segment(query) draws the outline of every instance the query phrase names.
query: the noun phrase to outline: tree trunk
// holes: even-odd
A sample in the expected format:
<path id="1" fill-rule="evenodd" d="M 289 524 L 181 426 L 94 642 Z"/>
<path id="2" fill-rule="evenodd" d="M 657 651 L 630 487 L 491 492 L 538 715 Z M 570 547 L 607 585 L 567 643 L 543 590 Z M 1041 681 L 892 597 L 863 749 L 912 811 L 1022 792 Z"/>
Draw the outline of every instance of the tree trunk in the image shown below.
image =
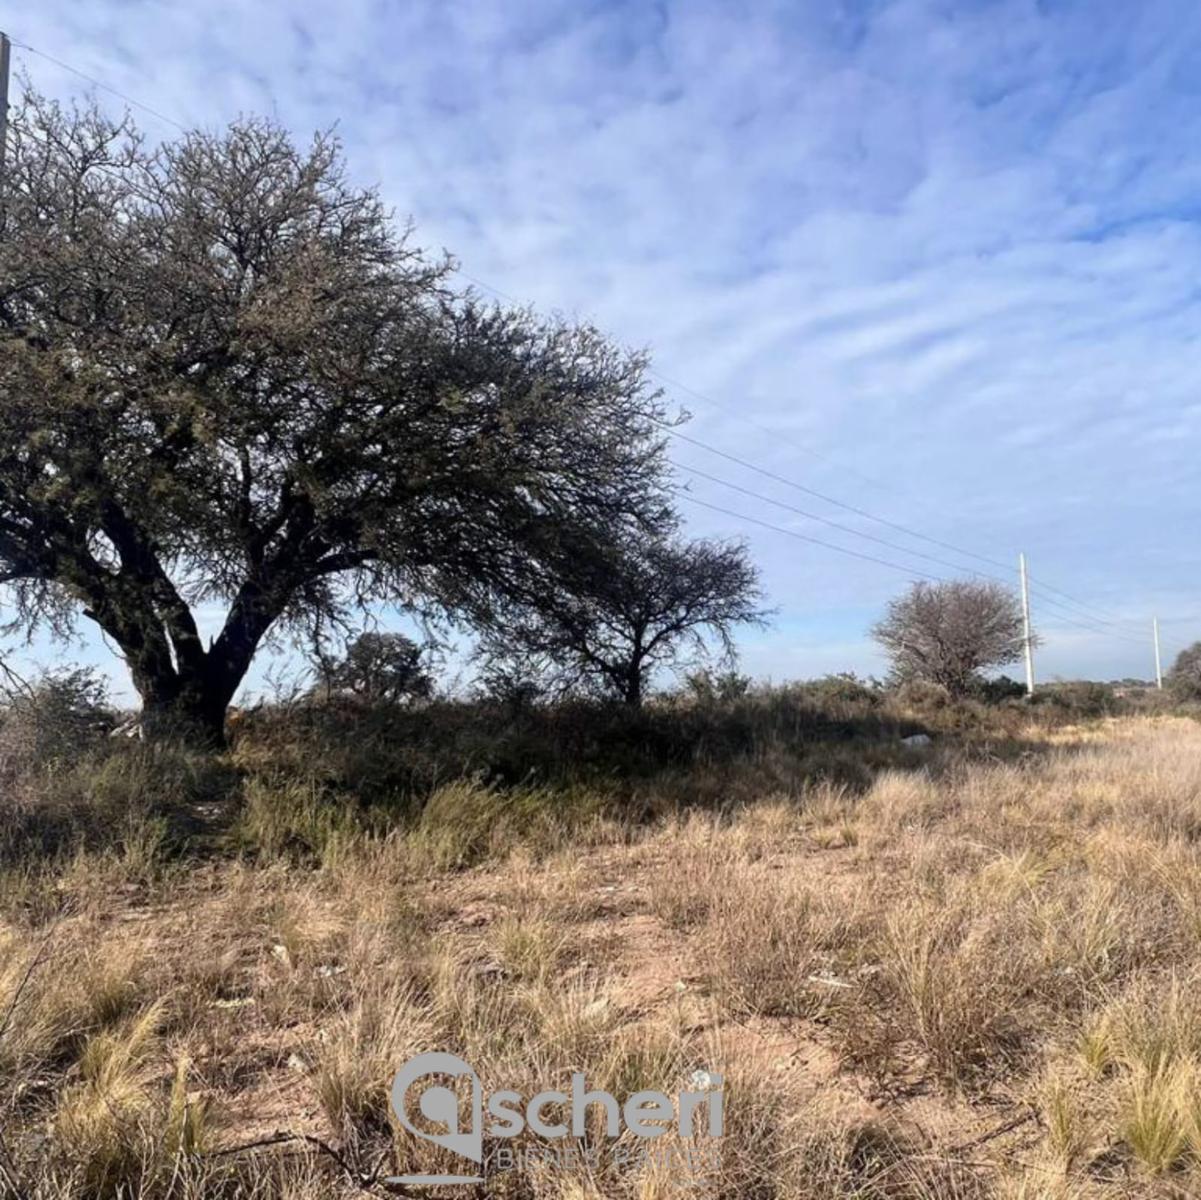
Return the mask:
<path id="1" fill-rule="evenodd" d="M 223 691 L 202 687 L 179 690 L 174 696 L 143 695 L 142 724 L 146 736 L 156 740 L 176 739 L 199 748 L 220 749 L 226 745 L 224 724 L 228 703 Z"/>
<path id="2" fill-rule="evenodd" d="M 631 653 L 625 664 L 623 691 L 623 700 L 625 704 L 636 710 L 642 707 L 644 683 L 644 660 L 646 652 L 643 646 L 644 629 L 640 626 L 635 629 Z"/>
<path id="3" fill-rule="evenodd" d="M 210 660 L 194 673 L 161 672 L 150 676 L 144 669 L 134 673 L 134 680 L 142 700 L 141 722 L 145 736 L 163 740 L 176 739 L 201 748 L 223 748 L 225 744 L 224 725 L 227 710 L 241 678 L 219 671 Z"/>
<path id="4" fill-rule="evenodd" d="M 206 652 L 197 638 L 173 637 L 153 609 L 130 604 L 124 611 L 109 604 L 85 611 L 121 646 L 136 689 L 142 700 L 142 727 L 146 736 L 158 739 L 178 739 L 206 749 L 225 747 L 224 716 L 266 630 L 279 613 L 279 602 L 273 603 L 256 580 L 245 582 L 233 603 L 221 633 Z"/>

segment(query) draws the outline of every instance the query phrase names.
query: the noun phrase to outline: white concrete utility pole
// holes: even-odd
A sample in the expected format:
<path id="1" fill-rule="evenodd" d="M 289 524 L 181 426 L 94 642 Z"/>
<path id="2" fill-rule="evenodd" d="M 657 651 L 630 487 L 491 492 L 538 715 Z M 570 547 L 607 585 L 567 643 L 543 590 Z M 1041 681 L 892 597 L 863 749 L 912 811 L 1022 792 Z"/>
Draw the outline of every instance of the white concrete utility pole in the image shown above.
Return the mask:
<path id="1" fill-rule="evenodd" d="M 0 30 L 0 186 L 3 186 L 6 164 L 6 152 L 8 113 L 8 103 L 11 43 L 7 35 Z"/>
<path id="2" fill-rule="evenodd" d="M 1153 620 L 1153 631 L 1155 663 L 1156 685 L 1158 689 L 1162 690 L 1163 686 L 1158 618 L 1156 616 Z"/>
<path id="3" fill-rule="evenodd" d="M 1032 636 L 1030 618 L 1029 594 L 1026 561 L 1024 553 L 1019 553 L 1019 569 L 1020 573 L 1024 639 L 1024 650 L 1027 696 L 1034 696 L 1034 673 Z"/>

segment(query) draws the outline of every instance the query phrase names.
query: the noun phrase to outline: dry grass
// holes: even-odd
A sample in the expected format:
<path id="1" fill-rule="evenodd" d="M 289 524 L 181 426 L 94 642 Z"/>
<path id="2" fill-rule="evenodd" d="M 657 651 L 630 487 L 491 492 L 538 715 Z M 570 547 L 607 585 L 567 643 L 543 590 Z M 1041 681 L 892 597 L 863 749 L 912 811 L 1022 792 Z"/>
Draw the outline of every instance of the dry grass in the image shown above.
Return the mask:
<path id="1" fill-rule="evenodd" d="M 982 759 L 942 742 L 907 764 L 880 752 L 881 770 L 858 785 L 836 773 L 726 803 L 692 812 L 675 801 L 687 773 L 665 783 L 670 802 L 635 800 L 636 821 L 603 789 L 443 783 L 419 815 L 337 808 L 320 785 L 266 772 L 252 777 L 230 837 L 217 855 L 181 860 L 159 809 L 140 808 L 109 846 L 11 863 L 0 878 L 0 1188 L 38 1200 L 239 1196 L 301 1200 L 356 1194 L 363 1175 L 459 1169 L 454 1157 L 402 1131 L 389 1116 L 388 1087 L 398 1065 L 420 1050 L 447 1049 L 476 1065 L 486 1090 L 565 1088 L 573 1071 L 621 1096 L 648 1088 L 678 1093 L 699 1070 L 723 1075 L 727 1131 L 703 1177 L 688 1178 L 674 1134 L 654 1144 L 675 1147 L 672 1161 L 622 1160 L 633 1140 L 606 1141 L 599 1109 L 588 1120 L 600 1158 L 563 1166 L 527 1158 L 476 1194 L 530 1198 L 670 1197 L 835 1198 L 1085 1198 L 1201 1195 L 1201 728 L 1186 720 L 1115 719 L 1057 732 L 1052 746 Z M 320 1140 L 337 1158 L 305 1140 L 228 1153 L 282 1130 Z M 513 1142 L 485 1139 L 490 1163 L 503 1148 L 536 1153 L 541 1141 L 527 1130 Z M 138 772 L 106 768 L 106 805 Z M 696 765 L 697 792 L 716 787 Z"/>

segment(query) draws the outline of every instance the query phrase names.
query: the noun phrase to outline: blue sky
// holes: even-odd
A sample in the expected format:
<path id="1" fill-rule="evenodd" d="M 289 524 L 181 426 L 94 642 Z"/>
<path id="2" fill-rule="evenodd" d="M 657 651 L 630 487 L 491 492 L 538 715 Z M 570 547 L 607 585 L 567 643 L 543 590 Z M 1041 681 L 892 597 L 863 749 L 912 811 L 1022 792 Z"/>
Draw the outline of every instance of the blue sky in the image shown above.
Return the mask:
<path id="1" fill-rule="evenodd" d="M 1121 621 L 1124 637 L 1063 624 L 1063 612 L 1035 601 L 1040 676 L 1149 676 L 1151 614 L 1164 620 L 1165 653 L 1201 634 L 1198 462 L 1201 435 L 1201 7 L 1189 0 L 951 3 L 580 3 L 567 0 L 184 4 L 53 0 L 0 11 L 9 34 L 186 124 L 217 125 L 243 112 L 271 112 L 300 135 L 337 121 L 354 173 L 415 220 L 420 244 L 452 250 L 470 276 L 538 307 L 591 318 L 629 344 L 650 346 L 661 373 L 718 403 L 664 385 L 694 415 L 689 434 L 848 504 L 1007 564 L 1024 548 L 1034 575 Z M 906 576 L 687 504 L 695 533 L 746 533 L 779 616 L 769 630 L 743 638 L 745 668 L 775 678 L 883 669 L 864 631 Z M 675 459 L 892 542 L 993 571 L 682 444 Z M 699 499 L 943 576 L 952 572 L 697 479 Z M 89 90 L 81 79 L 17 47 L 13 60 L 42 90 L 65 97 Z M 170 137 L 173 129 L 140 112 L 147 133 Z M 93 643 L 71 656 L 105 657 Z"/>

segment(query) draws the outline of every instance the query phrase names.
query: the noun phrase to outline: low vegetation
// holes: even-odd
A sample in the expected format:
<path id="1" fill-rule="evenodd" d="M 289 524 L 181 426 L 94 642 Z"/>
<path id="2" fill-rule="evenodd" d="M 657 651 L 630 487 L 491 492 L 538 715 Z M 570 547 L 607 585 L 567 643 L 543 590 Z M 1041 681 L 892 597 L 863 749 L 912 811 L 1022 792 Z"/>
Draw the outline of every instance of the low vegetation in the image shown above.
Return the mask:
<path id="1" fill-rule="evenodd" d="M 486 1089 L 564 1087 L 573 1070 L 622 1096 L 649 1087 L 675 1094 L 700 1072 L 723 1076 L 727 1133 L 698 1176 L 664 1160 L 543 1162 L 528 1131 L 504 1148 L 535 1152 L 506 1171 L 490 1138 L 483 1195 L 521 1197 L 1184 1197 L 1201 1191 L 1201 1018 L 1194 999 L 1201 969 L 1201 730 L 1191 717 L 1104 690 L 1110 715 L 1081 687 L 1023 702 L 955 701 L 925 684 L 889 692 L 843 677 L 768 691 L 711 678 L 638 711 L 579 702 L 543 707 L 497 701 L 375 704 L 345 694 L 242 714 L 225 754 L 107 737 L 105 711 L 80 678 L 33 690 L 0 723 L 6 830 L 0 877 L 0 1191 L 37 1200 L 238 1196 L 303 1198 L 388 1192 L 385 1175 L 458 1169 L 457 1159 L 399 1129 L 387 1106 L 391 1075 L 417 1051 L 450 1049 L 476 1066 Z M 38 732 L 41 715 L 73 713 L 85 709 L 69 752 Z"/>

